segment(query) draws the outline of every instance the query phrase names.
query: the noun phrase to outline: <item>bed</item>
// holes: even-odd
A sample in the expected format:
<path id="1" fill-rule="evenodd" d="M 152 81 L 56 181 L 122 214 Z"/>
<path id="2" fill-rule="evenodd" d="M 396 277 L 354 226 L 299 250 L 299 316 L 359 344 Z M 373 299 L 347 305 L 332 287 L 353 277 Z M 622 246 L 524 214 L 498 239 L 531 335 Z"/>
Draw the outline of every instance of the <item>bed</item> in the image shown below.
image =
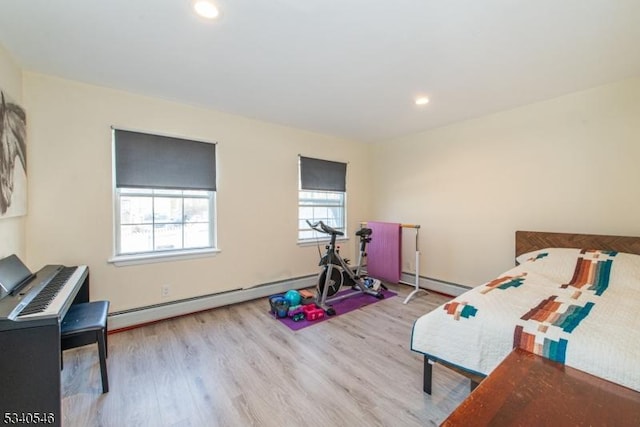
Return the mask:
<path id="1" fill-rule="evenodd" d="M 485 377 L 515 348 L 520 348 L 640 392 L 640 237 L 634 237 L 516 231 L 516 266 L 484 284 L 468 291 L 418 319 L 414 322 L 411 339 L 411 349 L 424 355 L 424 391 L 431 394 L 432 364 L 439 363 L 470 378 L 472 389 Z"/>

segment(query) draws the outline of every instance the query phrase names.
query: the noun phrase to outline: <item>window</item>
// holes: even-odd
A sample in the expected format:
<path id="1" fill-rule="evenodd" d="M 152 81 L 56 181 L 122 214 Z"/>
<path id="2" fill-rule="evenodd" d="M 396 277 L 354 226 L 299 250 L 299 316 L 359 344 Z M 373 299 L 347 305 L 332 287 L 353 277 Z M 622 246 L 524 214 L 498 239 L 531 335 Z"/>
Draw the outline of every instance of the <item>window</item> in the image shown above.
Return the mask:
<path id="1" fill-rule="evenodd" d="M 298 240 L 303 241 L 317 238 L 317 234 L 309 228 L 306 220 L 313 222 L 322 221 L 329 226 L 346 233 L 346 164 L 342 163 L 299 156 L 299 191 L 298 214 Z"/>
<path id="2" fill-rule="evenodd" d="M 211 209 L 213 205 L 213 192 L 203 191 L 167 190 L 122 188 L 117 190 L 119 204 L 118 251 L 119 255 L 143 253 L 158 251 L 208 248 L 212 248 Z"/>
<path id="3" fill-rule="evenodd" d="M 216 175 L 215 144 L 114 129 L 115 191 L 115 256 L 150 255 L 160 255 L 191 252 L 204 249 L 213 249 L 215 245 L 215 207 Z"/>

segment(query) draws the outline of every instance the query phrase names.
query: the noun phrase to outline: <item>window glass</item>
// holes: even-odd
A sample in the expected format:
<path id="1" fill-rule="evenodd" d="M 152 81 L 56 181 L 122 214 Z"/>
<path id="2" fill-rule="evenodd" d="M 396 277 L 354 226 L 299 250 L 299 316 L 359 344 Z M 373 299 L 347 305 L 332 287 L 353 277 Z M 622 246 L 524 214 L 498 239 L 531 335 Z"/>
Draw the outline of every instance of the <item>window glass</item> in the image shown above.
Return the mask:
<path id="1" fill-rule="evenodd" d="M 119 204 L 117 255 L 123 255 L 213 247 L 212 219 L 214 192 L 204 191 L 191 191 L 152 189 L 136 189 L 125 188 L 116 190 Z"/>
<path id="2" fill-rule="evenodd" d="M 299 191 L 298 224 L 298 239 L 302 240 L 318 239 L 317 233 L 310 229 L 306 221 L 308 220 L 313 223 L 321 221 L 333 228 L 346 233 L 345 222 L 345 192 L 311 191 Z"/>

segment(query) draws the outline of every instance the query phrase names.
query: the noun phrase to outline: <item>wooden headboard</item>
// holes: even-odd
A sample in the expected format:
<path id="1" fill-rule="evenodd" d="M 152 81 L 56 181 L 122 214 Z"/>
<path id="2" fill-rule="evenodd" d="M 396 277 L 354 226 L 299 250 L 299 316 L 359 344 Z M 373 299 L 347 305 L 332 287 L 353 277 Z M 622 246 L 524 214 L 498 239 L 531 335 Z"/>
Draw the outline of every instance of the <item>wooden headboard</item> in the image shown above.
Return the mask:
<path id="1" fill-rule="evenodd" d="M 563 233 L 524 231 L 516 231 L 516 247 L 515 245 L 516 256 L 532 251 L 552 247 L 569 248 L 592 249 L 610 250 L 635 254 L 640 254 L 640 237 L 599 235 Z"/>

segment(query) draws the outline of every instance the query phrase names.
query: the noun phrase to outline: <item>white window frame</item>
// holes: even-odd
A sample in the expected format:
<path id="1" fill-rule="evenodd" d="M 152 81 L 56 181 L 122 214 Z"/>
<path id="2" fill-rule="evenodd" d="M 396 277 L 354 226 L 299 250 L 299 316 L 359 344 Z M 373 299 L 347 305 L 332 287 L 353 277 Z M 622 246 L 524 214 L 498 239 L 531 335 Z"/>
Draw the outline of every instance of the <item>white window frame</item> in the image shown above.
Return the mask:
<path id="1" fill-rule="evenodd" d="M 141 184 L 149 187 L 138 189 L 145 197 L 149 197 L 149 192 L 173 192 L 180 191 L 183 201 L 181 222 L 166 222 L 176 224 L 183 224 L 183 236 L 182 240 L 184 244 L 184 225 L 190 223 L 184 221 L 184 198 L 198 198 L 198 194 L 188 194 L 200 191 L 208 193 L 203 197 L 209 199 L 209 245 L 205 247 L 181 249 L 170 249 L 154 250 L 136 253 L 120 253 L 120 241 L 122 229 L 121 218 L 121 192 L 118 187 L 117 168 L 118 151 L 116 147 L 117 143 L 117 134 L 121 132 L 125 142 L 131 143 L 131 134 L 139 134 L 161 139 L 165 138 L 181 140 L 185 139 L 186 143 L 195 143 L 217 144 L 212 142 L 192 139 L 186 139 L 180 136 L 152 133 L 112 126 L 112 201 L 113 214 L 112 227 L 112 255 L 107 261 L 119 266 L 147 263 L 161 262 L 178 259 L 198 258 L 215 254 L 221 251 L 217 248 L 217 216 L 216 185 L 207 182 L 202 181 L 203 175 L 199 176 L 198 184 L 203 186 L 190 186 L 188 181 L 178 181 L 178 185 L 171 188 L 164 188 L 154 185 L 155 178 L 151 181 L 147 178 Z M 137 183 L 128 176 L 130 185 L 119 183 L 130 192 L 125 195 L 130 196 Z M 167 197 L 176 197 L 176 194 L 163 194 Z M 213 165 L 214 179 L 217 165 Z M 161 194 L 151 196 L 157 198 L 164 195 Z M 218 161 L 214 150 L 213 157 Z M 154 217 L 151 224 L 157 223 Z M 197 166 L 202 168 L 202 163 Z M 176 181 L 170 179 L 168 182 Z M 129 167 L 125 165 L 125 170 Z"/>
<path id="2" fill-rule="evenodd" d="M 314 243 L 318 241 L 330 240 L 330 236 L 326 234 L 313 231 L 312 237 L 305 238 L 300 236 L 304 232 L 310 232 L 305 220 L 309 219 L 312 223 L 321 220 L 326 224 L 344 233 L 344 236 L 338 236 L 338 240 L 346 240 L 348 235 L 347 232 L 347 192 L 335 191 L 305 190 L 299 189 L 298 194 L 298 243 Z M 336 224 L 323 217 L 305 218 L 300 216 L 301 208 L 309 208 L 307 207 L 333 208 L 337 207 L 341 209 L 343 224 Z M 302 201 L 314 200 L 307 198 L 303 199 L 303 193 L 309 193 L 340 194 L 342 197 L 342 203 L 339 205 L 324 203 L 322 199 L 319 199 L 317 204 L 303 204 Z"/>
<path id="3" fill-rule="evenodd" d="M 216 241 L 216 191 L 206 191 L 206 195 L 198 195 L 188 194 L 189 190 L 149 189 L 120 189 L 114 187 L 114 256 L 108 261 L 119 266 L 153 262 L 160 262 L 172 259 L 185 259 L 207 256 L 218 252 Z M 184 211 L 184 198 L 198 198 L 207 199 L 209 203 L 209 239 L 210 245 L 196 248 L 162 249 L 153 249 L 149 251 L 130 253 L 122 253 L 120 244 L 122 227 L 121 218 L 121 196 L 130 197 L 151 197 L 154 205 L 157 198 L 183 198 L 183 204 L 182 208 Z M 152 222 L 143 225 L 151 225 L 152 233 L 156 232 L 154 225 L 166 223 L 156 221 L 152 207 Z M 184 213 L 181 222 L 172 221 L 165 224 L 182 224 L 184 237 L 184 225 L 190 223 L 184 221 Z M 165 192 L 170 190 L 172 193 Z"/>

